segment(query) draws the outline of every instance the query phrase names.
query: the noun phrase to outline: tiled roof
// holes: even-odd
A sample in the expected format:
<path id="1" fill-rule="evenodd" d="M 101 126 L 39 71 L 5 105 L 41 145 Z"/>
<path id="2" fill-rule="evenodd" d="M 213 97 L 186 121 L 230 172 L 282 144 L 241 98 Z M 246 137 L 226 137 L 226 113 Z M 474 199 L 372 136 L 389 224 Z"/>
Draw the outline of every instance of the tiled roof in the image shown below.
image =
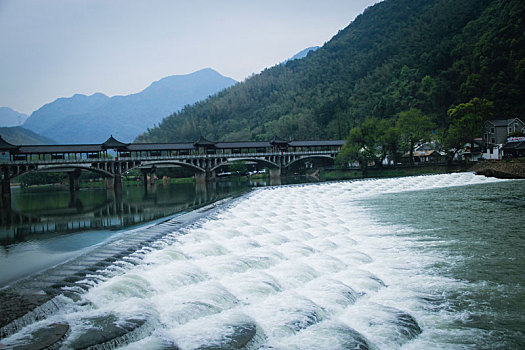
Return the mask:
<path id="1" fill-rule="evenodd" d="M 184 150 L 191 150 L 198 146 L 204 146 L 222 149 L 250 148 L 254 149 L 259 148 L 269 148 L 275 145 L 268 141 L 250 141 L 228 142 L 221 142 L 215 143 L 202 138 L 194 143 L 187 142 L 183 143 L 135 143 L 125 144 L 111 137 L 104 144 L 84 144 L 62 145 L 33 145 L 17 146 L 9 144 L 0 137 L 0 150 L 12 150 L 18 153 L 27 154 L 62 153 L 92 153 L 101 152 L 110 149 L 116 149 L 122 152 L 159 151 Z M 343 146 L 344 140 L 289 141 L 284 141 L 276 144 L 286 144 L 291 147 L 302 147 Z"/>
<path id="2" fill-rule="evenodd" d="M 197 146 L 215 146 L 216 143 L 208 140 L 201 136 L 198 140 L 194 142 L 194 145 Z"/>
<path id="3" fill-rule="evenodd" d="M 513 121 L 517 120 L 521 122 L 522 121 L 518 118 L 509 118 L 511 119 L 506 119 L 490 120 L 486 122 L 489 123 L 496 127 L 506 127 L 512 123 Z"/>
<path id="4" fill-rule="evenodd" d="M 174 150 L 189 150 L 194 149 L 193 143 L 137 143 L 135 144 L 129 144 L 126 150 L 133 151 L 160 151 L 167 150 L 165 151 Z"/>
<path id="5" fill-rule="evenodd" d="M 340 146 L 344 145 L 345 141 L 343 140 L 315 140 L 311 141 L 291 141 L 289 144 L 290 147 L 307 147 L 326 146 Z"/>
<path id="6" fill-rule="evenodd" d="M 101 146 L 105 149 L 117 148 L 124 148 L 128 145 L 117 140 L 111 135 Z"/>
<path id="7" fill-rule="evenodd" d="M 89 145 L 36 145 L 20 146 L 18 153 L 32 154 L 57 153 L 94 153 L 102 151 L 101 145 L 87 144 Z"/>
<path id="8" fill-rule="evenodd" d="M 219 149 L 224 149 L 245 148 L 262 148 L 271 147 L 271 146 L 270 142 L 266 141 L 240 141 L 238 142 L 218 142 L 215 146 Z"/>
<path id="9" fill-rule="evenodd" d="M 6 141 L 0 136 L 0 150 L 4 151 L 8 151 L 17 149 L 18 147 Z"/>

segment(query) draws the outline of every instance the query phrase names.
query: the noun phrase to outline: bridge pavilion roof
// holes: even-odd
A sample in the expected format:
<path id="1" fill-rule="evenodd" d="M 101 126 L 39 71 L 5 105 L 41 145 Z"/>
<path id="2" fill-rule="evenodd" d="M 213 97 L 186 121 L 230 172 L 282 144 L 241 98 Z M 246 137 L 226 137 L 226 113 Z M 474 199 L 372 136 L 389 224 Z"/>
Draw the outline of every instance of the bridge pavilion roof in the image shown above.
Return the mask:
<path id="1" fill-rule="evenodd" d="M 125 150 L 128 145 L 115 139 L 111 134 L 110 137 L 101 145 L 102 149 L 112 149 Z"/>
<path id="2" fill-rule="evenodd" d="M 250 141 L 228 142 L 213 142 L 203 139 L 199 139 L 199 143 L 193 143 L 189 142 L 181 143 L 135 143 L 125 144 L 111 137 L 104 144 L 81 144 L 59 145 L 26 145 L 16 146 L 7 142 L 0 137 L 0 151 L 9 151 L 21 154 L 63 154 L 86 153 L 95 153 L 114 148 L 120 151 L 129 151 L 133 152 L 146 151 L 192 150 L 196 147 L 204 147 L 222 149 L 253 148 L 266 148 L 276 144 L 271 141 Z M 342 146 L 345 141 L 341 140 L 286 141 L 281 140 L 285 142 L 279 144 L 286 144 L 292 147 Z"/>
<path id="3" fill-rule="evenodd" d="M 240 141 L 238 142 L 218 142 L 215 146 L 219 149 L 226 149 L 247 148 L 264 148 L 269 147 L 271 146 L 269 142 L 267 141 Z"/>
<path id="4" fill-rule="evenodd" d="M 19 146 L 16 146 L 6 141 L 0 136 L 0 151 L 11 151 L 15 150 L 19 148 Z"/>
<path id="5" fill-rule="evenodd" d="M 274 136 L 270 142 L 271 145 L 280 145 L 289 144 L 289 141 L 287 141 L 277 136 Z"/>
<path id="6" fill-rule="evenodd" d="M 90 153 L 94 153 L 103 151 L 101 145 L 91 144 L 75 144 L 73 145 L 26 145 L 20 146 L 17 153 L 26 154 L 51 154 L 49 153 L 57 154 Z"/>
<path id="7" fill-rule="evenodd" d="M 345 142 L 344 140 L 312 140 L 310 141 L 290 141 L 289 144 L 290 147 L 308 147 L 327 146 L 343 146 Z"/>
<path id="8" fill-rule="evenodd" d="M 194 149 L 194 143 L 132 143 L 127 146 L 127 150 L 132 152 L 145 151 L 160 151 L 181 150 L 190 150 Z"/>
<path id="9" fill-rule="evenodd" d="M 272 141 L 250 141 L 228 142 L 220 142 L 216 143 L 216 148 L 221 149 L 248 148 L 263 148 L 270 147 L 275 144 L 272 139 Z M 345 141 L 343 140 L 315 140 L 293 141 L 289 141 L 281 140 L 283 141 L 277 144 L 286 144 L 292 147 L 308 147 L 331 146 L 340 146 L 344 145 Z"/>
<path id="10" fill-rule="evenodd" d="M 206 139 L 202 136 L 200 136 L 200 138 L 192 144 L 196 147 L 200 147 L 215 148 L 216 146 L 216 142 L 213 142 Z"/>

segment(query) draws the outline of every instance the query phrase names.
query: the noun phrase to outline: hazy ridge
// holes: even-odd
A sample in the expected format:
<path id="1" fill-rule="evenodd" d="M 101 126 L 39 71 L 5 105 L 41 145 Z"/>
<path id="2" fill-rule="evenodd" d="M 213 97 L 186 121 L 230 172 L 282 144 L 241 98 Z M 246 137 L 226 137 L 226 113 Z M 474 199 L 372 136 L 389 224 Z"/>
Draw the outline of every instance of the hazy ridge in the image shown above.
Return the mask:
<path id="1" fill-rule="evenodd" d="M 207 68 L 190 74 L 170 76 L 155 82 L 139 93 L 123 96 L 109 97 L 99 92 L 90 96 L 77 94 L 68 98 L 60 98 L 44 106 L 32 113 L 23 126 L 42 135 L 53 139 L 62 144 L 73 143 L 100 143 L 104 141 L 111 135 L 124 142 L 130 142 L 138 135 L 148 128 L 153 126 L 174 111 L 214 94 L 219 91 L 236 83 L 233 79 L 225 77 L 211 69 Z"/>

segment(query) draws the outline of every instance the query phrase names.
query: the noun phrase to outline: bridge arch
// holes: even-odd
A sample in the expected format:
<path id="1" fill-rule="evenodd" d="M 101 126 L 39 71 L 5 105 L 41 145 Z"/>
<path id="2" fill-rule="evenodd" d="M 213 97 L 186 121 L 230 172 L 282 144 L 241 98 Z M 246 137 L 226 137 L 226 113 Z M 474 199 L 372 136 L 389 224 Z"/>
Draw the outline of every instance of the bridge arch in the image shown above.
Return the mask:
<path id="1" fill-rule="evenodd" d="M 309 159 L 322 159 L 326 160 L 326 159 L 330 160 L 332 164 L 335 162 L 335 158 L 333 156 L 329 155 L 305 155 L 307 156 L 302 156 L 298 158 L 293 160 L 285 165 L 285 168 L 288 168 L 295 164 L 302 162 Z"/>
<path id="2" fill-rule="evenodd" d="M 206 171 L 205 169 L 199 166 L 189 163 L 181 161 L 173 160 L 169 160 L 167 161 L 153 161 L 141 162 L 141 163 L 131 167 L 126 170 L 126 172 L 128 172 L 132 170 L 144 168 L 150 168 L 154 166 L 161 165 L 170 165 L 183 167 L 188 168 L 194 170 L 199 173 L 205 173 Z"/>
<path id="3" fill-rule="evenodd" d="M 234 164 L 232 163 L 239 161 L 249 162 L 253 162 L 264 165 L 271 169 L 275 169 L 279 168 L 279 165 L 263 158 L 251 158 L 248 157 L 244 158 L 231 158 L 226 161 L 223 162 L 218 164 L 209 170 L 214 171 L 222 166 Z"/>
<path id="4" fill-rule="evenodd" d="M 67 173 L 78 170 L 83 170 L 92 172 L 104 176 L 102 177 L 110 178 L 114 176 L 113 174 L 105 170 L 89 166 L 75 165 L 76 166 L 68 165 L 50 165 L 52 166 L 34 167 L 29 167 L 15 174 L 10 178 L 13 179 L 23 175 L 30 173 L 34 173 L 41 172 L 39 173 L 52 172 L 60 172 Z"/>

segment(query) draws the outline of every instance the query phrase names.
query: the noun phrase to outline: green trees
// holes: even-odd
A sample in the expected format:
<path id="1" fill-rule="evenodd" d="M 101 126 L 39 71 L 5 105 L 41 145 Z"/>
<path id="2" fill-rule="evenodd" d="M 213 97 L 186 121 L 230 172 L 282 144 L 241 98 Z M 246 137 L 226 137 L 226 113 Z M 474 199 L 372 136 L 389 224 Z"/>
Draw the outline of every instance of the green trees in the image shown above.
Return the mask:
<path id="1" fill-rule="evenodd" d="M 494 106 L 492 102 L 485 99 L 476 98 L 470 100 L 469 102 L 460 104 L 449 109 L 447 114 L 450 119 L 450 125 L 446 134 L 445 141 L 445 145 L 448 149 L 452 149 L 455 151 L 449 156 L 453 157 L 455 153 L 467 143 L 470 143 L 472 148 L 474 145 L 474 139 L 481 136 L 484 122 L 492 117 L 492 113 Z"/>
<path id="2" fill-rule="evenodd" d="M 234 161 L 229 167 L 230 172 L 240 175 L 245 174 L 248 170 L 246 163 L 247 162 L 241 161 Z"/>
<path id="3" fill-rule="evenodd" d="M 454 64 L 448 71 L 455 76 L 451 81 L 458 86 L 459 98 L 453 103 L 457 104 L 462 101 L 467 101 L 475 97 L 481 97 L 494 102 L 495 110 L 504 115 L 523 115 L 523 89 L 525 85 L 525 28 L 525 1 L 493 1 L 482 14 L 465 27 L 452 53 Z"/>
<path id="4" fill-rule="evenodd" d="M 30 172 L 19 177 L 18 181 L 22 184 L 26 186 L 36 185 L 49 184 L 60 183 L 66 181 L 67 177 L 65 173 L 58 173 L 36 172 Z"/>
<path id="5" fill-rule="evenodd" d="M 374 163 L 380 166 L 387 156 L 397 162 L 399 150 L 399 131 L 390 120 L 373 118 L 367 118 L 361 125 L 351 129 L 349 135 L 336 160 L 336 165 L 345 166 L 350 162 L 358 161 L 362 169 L 366 171 L 369 163 Z"/>
<path id="6" fill-rule="evenodd" d="M 428 141 L 430 137 L 434 125 L 430 118 L 422 113 L 422 111 L 414 108 L 400 113 L 396 125 L 401 137 L 402 141 L 408 149 L 410 164 L 414 164 L 413 153 L 415 144 L 421 140 Z"/>
<path id="7" fill-rule="evenodd" d="M 349 135 L 336 160 L 336 164 L 344 166 L 350 162 L 358 162 L 362 170 L 366 172 L 369 162 L 375 161 L 377 152 L 375 140 L 373 120 L 368 120 L 360 127 L 355 127 L 351 129 Z"/>
<path id="8" fill-rule="evenodd" d="M 357 161 L 364 170 L 372 162 L 380 166 L 387 157 L 396 164 L 399 160 L 400 156 L 400 151 L 408 151 L 410 155 L 410 164 L 413 164 L 413 151 L 414 147 L 418 142 L 430 140 L 431 133 L 435 126 L 429 117 L 423 114 L 421 110 L 413 108 L 406 111 L 401 112 L 395 124 L 391 121 L 387 119 L 367 118 L 360 126 L 352 128 L 348 137 L 336 161 L 340 165 L 344 165 L 350 162 Z"/>
<path id="9" fill-rule="evenodd" d="M 452 148 L 453 152 L 449 154 L 449 161 L 453 158 L 456 152 L 467 143 L 474 144 L 474 138 L 481 136 L 483 123 L 492 117 L 493 103 L 484 99 L 474 98 L 468 102 L 460 104 L 449 109 L 447 114 L 450 119 L 449 127 L 433 136 L 436 125 L 429 116 L 425 115 L 421 110 L 414 108 L 399 113 L 398 118 L 394 124 L 391 120 L 386 119 L 368 118 L 359 126 L 352 128 L 337 160 L 337 164 L 342 165 L 356 161 L 365 169 L 370 162 L 380 166 L 386 157 L 395 163 L 399 162 L 400 152 L 408 152 L 410 164 L 413 165 L 414 161 L 413 150 L 418 143 L 432 140 L 436 141 L 440 140 L 447 150 Z"/>
<path id="10" fill-rule="evenodd" d="M 380 138 L 381 159 L 380 166 L 384 159 L 388 156 L 391 161 L 395 164 L 399 163 L 401 157 L 400 150 L 401 148 L 400 131 L 391 121 L 387 120 L 382 120 L 387 123 L 383 123 L 382 128 L 383 131 Z"/>

